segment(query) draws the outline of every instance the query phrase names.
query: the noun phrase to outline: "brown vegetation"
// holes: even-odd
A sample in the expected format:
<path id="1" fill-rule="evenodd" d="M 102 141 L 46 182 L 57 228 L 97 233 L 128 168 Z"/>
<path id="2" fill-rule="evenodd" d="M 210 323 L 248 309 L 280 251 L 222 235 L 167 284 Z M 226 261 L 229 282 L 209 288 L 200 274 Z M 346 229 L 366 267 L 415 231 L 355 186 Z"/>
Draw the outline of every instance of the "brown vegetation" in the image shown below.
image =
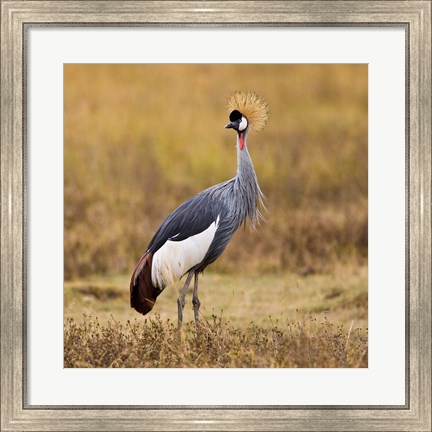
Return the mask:
<path id="1" fill-rule="evenodd" d="M 300 322 L 280 325 L 278 321 L 272 321 L 272 328 L 263 328 L 252 324 L 246 329 L 235 328 L 229 323 L 214 315 L 207 321 L 202 321 L 198 329 L 193 322 L 185 324 L 180 332 L 172 321 L 163 322 L 158 315 L 143 322 L 128 321 L 126 326 L 112 319 L 105 325 L 101 325 L 97 319 L 85 319 L 80 325 L 70 318 L 65 324 L 65 367 L 228 367 L 300 367 L 304 368 L 325 367 L 367 367 L 367 334 L 359 330 L 353 331 L 337 327 L 325 320 L 319 323 L 314 318 L 309 317 Z"/>
<path id="2" fill-rule="evenodd" d="M 205 273 L 200 282 L 201 317 L 205 320 L 209 320 L 213 314 L 221 314 L 233 326 L 246 329 L 252 321 L 259 327 L 271 328 L 270 314 L 274 320 L 295 322 L 300 320 L 305 316 L 312 315 L 321 321 L 325 319 L 348 328 L 354 320 L 353 329 L 367 328 L 368 299 L 367 268 L 347 267 L 345 266 L 329 274 L 313 274 L 307 271 L 302 274 L 287 273 L 231 273 L 227 274 Z M 65 283 L 64 297 L 65 301 L 64 315 L 66 319 L 72 318 L 76 322 L 82 322 L 84 315 L 97 317 L 104 326 L 113 316 L 124 325 L 129 320 L 135 317 L 140 320 L 145 319 L 129 306 L 128 274 L 113 276 L 94 276 Z M 185 279 L 167 288 L 158 298 L 154 307 L 148 316 L 160 315 L 162 321 L 177 321 L 177 298 Z M 192 293 L 188 292 L 184 314 L 185 320 L 192 319 Z"/>
<path id="3" fill-rule="evenodd" d="M 206 187 L 232 177 L 236 166 L 233 134 L 223 128 L 228 119 L 224 104 L 228 95 L 239 87 L 254 90 L 267 101 L 271 112 L 269 123 L 263 131 L 249 137 L 249 147 L 262 189 L 267 196 L 268 220 L 256 233 L 239 232 L 212 269 L 219 272 L 253 271 L 266 272 L 291 270 L 301 272 L 311 268 L 315 271 L 328 271 L 339 263 L 366 264 L 367 254 L 367 65 L 65 65 L 65 239 L 65 278 L 70 279 L 98 273 L 130 273 L 159 224 L 182 201 Z"/>

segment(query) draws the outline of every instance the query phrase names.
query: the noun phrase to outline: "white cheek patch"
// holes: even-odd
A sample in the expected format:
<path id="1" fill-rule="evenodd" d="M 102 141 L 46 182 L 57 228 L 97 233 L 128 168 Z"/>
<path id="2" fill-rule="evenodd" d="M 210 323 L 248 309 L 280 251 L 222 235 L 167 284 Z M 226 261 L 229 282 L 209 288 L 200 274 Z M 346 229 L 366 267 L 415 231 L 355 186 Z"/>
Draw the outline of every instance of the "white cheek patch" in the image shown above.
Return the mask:
<path id="1" fill-rule="evenodd" d="M 240 123 L 239 122 L 239 126 L 238 130 L 241 131 L 245 130 L 247 127 L 248 123 L 246 118 L 244 117 L 242 117 L 242 119 Z"/>

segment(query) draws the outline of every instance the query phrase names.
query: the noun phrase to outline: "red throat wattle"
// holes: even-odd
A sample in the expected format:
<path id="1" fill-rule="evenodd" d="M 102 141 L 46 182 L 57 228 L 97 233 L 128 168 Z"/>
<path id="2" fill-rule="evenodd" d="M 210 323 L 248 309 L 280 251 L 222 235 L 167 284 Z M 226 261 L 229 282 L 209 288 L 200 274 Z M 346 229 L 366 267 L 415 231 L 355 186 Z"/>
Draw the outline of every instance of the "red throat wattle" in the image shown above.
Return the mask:
<path id="1" fill-rule="evenodd" d="M 240 150 L 243 150 L 244 146 L 244 135 L 245 134 L 241 133 L 239 135 L 239 144 Z"/>

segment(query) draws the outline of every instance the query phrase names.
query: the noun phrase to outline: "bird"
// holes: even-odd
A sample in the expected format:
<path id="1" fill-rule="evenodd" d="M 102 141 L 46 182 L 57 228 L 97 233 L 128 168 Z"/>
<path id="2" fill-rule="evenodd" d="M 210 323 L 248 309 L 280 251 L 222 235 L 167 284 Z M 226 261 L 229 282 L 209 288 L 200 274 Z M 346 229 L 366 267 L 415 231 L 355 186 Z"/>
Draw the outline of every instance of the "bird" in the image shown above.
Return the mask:
<path id="1" fill-rule="evenodd" d="M 144 316 L 152 310 L 157 298 L 166 287 L 180 280 L 183 276 L 187 275 L 185 282 L 177 300 L 178 318 L 178 327 L 182 326 L 185 297 L 194 276 L 194 284 L 192 302 L 195 321 L 199 323 L 198 275 L 222 254 L 236 230 L 248 220 L 253 230 L 263 218 L 264 201 L 265 197 L 259 186 L 256 173 L 248 150 L 247 139 L 249 132 L 258 132 L 266 125 L 269 115 L 268 104 L 252 90 L 234 92 L 227 100 L 227 109 L 229 113 L 229 123 L 225 125 L 225 129 L 233 129 L 236 133 L 237 163 L 237 171 L 234 178 L 208 188 L 188 199 L 177 208 L 162 222 L 136 265 L 131 277 L 130 286 L 130 306 Z"/>

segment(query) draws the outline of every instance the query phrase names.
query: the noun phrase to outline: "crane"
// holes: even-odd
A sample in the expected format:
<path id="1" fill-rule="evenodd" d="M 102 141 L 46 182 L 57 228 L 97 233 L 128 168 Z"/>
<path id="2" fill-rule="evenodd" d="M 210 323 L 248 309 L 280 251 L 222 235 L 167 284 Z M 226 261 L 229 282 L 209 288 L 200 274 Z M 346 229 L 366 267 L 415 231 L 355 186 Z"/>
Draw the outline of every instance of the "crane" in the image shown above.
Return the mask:
<path id="1" fill-rule="evenodd" d="M 166 218 L 154 235 L 145 252 L 139 260 L 132 274 L 130 285 L 130 306 L 143 315 L 151 311 L 157 298 L 166 287 L 176 282 L 187 274 L 186 280 L 178 298 L 178 326 L 182 324 L 186 293 L 194 276 L 194 285 L 192 301 L 195 321 L 199 321 L 198 277 L 208 265 L 212 263 L 222 254 L 237 228 L 248 220 L 253 228 L 262 217 L 260 210 L 263 206 L 263 194 L 259 186 L 246 141 L 249 131 L 257 132 L 265 126 L 269 113 L 266 102 L 252 91 L 237 91 L 228 99 L 227 106 L 229 114 L 229 122 L 224 128 L 236 130 L 237 172 L 234 178 L 206 189 L 184 202 Z"/>

